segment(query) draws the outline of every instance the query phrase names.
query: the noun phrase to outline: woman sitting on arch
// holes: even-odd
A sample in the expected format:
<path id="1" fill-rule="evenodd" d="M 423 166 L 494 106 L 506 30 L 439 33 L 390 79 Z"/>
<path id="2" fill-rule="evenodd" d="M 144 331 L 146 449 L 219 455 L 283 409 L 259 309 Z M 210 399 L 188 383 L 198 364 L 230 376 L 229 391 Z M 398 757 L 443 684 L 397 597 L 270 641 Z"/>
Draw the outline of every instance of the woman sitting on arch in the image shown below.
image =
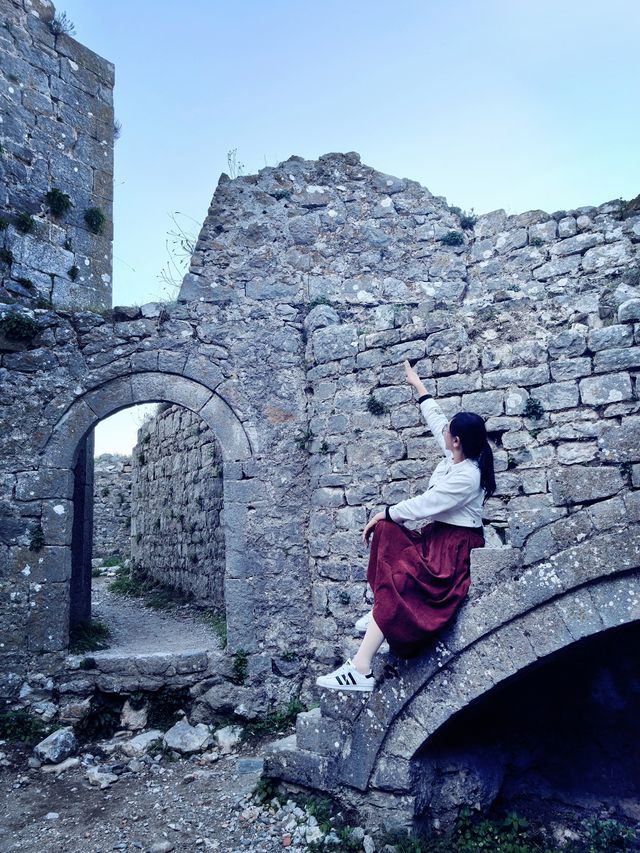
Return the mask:
<path id="1" fill-rule="evenodd" d="M 421 411 L 444 456 L 431 475 L 427 492 L 390 506 L 373 516 L 364 529 L 363 540 L 367 548 L 373 532 L 367 575 L 374 597 L 373 610 L 355 624 L 366 632 L 356 655 L 333 672 L 317 678 L 317 685 L 328 689 L 367 692 L 373 689 L 372 659 L 386 638 L 393 652 L 403 657 L 412 657 L 421 651 L 432 636 L 451 620 L 467 594 L 470 584 L 470 551 L 484 545 L 482 510 L 484 501 L 495 489 L 493 458 L 483 419 L 475 413 L 459 412 L 449 422 L 409 363 L 404 361 L 407 382 L 416 389 Z M 403 526 L 402 522 L 424 520 L 429 522 L 417 532 Z"/>

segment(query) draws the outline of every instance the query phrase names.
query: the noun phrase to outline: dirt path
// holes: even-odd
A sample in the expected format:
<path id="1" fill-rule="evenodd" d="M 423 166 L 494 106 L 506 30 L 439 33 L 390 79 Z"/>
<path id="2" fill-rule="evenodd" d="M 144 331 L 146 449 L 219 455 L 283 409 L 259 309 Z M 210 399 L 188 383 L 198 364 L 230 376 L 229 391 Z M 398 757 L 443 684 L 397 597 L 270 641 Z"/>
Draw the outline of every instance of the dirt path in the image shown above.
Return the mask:
<path id="1" fill-rule="evenodd" d="M 161 652 L 176 653 L 193 650 L 216 650 L 220 648 L 220 641 L 213 629 L 195 615 L 195 611 L 188 605 L 181 605 L 164 610 L 155 610 L 145 606 L 142 599 L 128 597 L 110 592 L 108 588 L 112 578 L 102 577 L 92 579 L 92 618 L 105 623 L 111 631 L 109 654 L 138 655 Z"/>

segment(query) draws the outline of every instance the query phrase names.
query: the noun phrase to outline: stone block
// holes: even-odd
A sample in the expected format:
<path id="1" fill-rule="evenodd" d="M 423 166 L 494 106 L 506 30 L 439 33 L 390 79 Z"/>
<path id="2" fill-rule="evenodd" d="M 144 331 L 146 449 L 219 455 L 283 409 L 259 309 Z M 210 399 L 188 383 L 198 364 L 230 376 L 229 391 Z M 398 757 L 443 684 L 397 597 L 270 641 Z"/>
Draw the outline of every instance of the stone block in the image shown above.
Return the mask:
<path id="1" fill-rule="evenodd" d="M 61 651 L 67 647 L 69 636 L 69 585 L 66 581 L 62 583 L 31 584 L 30 593 L 30 603 L 32 603 L 27 620 L 27 646 L 29 651 L 39 653 Z"/>
<path id="2" fill-rule="evenodd" d="M 321 716 L 324 718 L 342 721 L 353 721 L 367 704 L 370 698 L 369 694 L 344 693 L 340 691 L 322 691 L 320 697 L 320 706 Z"/>
<path id="3" fill-rule="evenodd" d="M 572 466 L 563 470 L 554 472 L 548 481 L 555 505 L 582 503 L 612 496 L 622 489 L 623 483 L 619 469 L 614 467 L 594 467 Z"/>
<path id="4" fill-rule="evenodd" d="M 590 505 L 587 510 L 595 528 L 600 531 L 608 529 L 619 524 L 625 524 L 627 520 L 626 510 L 624 502 L 621 497 L 615 497 Z"/>
<path id="5" fill-rule="evenodd" d="M 269 778 L 279 779 L 283 781 L 322 791 L 331 791 L 335 788 L 337 780 L 337 764 L 336 760 L 327 756 L 321 756 L 307 751 L 288 749 L 268 752 L 265 756 L 264 775 Z"/>
<path id="6" fill-rule="evenodd" d="M 634 491 L 624 495 L 625 517 L 626 523 L 632 523 L 640 521 L 640 492 Z"/>
<path id="7" fill-rule="evenodd" d="M 636 298 L 632 298 L 621 303 L 618 309 L 618 321 L 621 323 L 631 322 L 640 320 L 640 299 Z"/>
<path id="8" fill-rule="evenodd" d="M 559 382 L 540 386 L 535 389 L 534 395 L 540 402 L 545 411 L 553 411 L 575 407 L 579 402 L 579 395 L 578 386 L 573 382 Z"/>
<path id="9" fill-rule="evenodd" d="M 610 628 L 625 624 L 629 624 L 640 619 L 640 580 L 636 575 L 621 579 L 609 579 L 589 589 L 591 597 L 605 627 Z"/>
<path id="10" fill-rule="evenodd" d="M 72 727 L 66 727 L 55 731 L 35 746 L 34 751 L 37 758 L 44 762 L 51 764 L 55 764 L 59 763 L 76 752 L 78 748 L 77 742 Z"/>
<path id="11" fill-rule="evenodd" d="M 522 556 L 519 549 L 510 547 L 498 548 L 491 548 L 485 547 L 473 549 L 471 553 L 471 593 L 475 598 L 483 594 L 483 593 L 517 574 L 521 564 Z"/>
<path id="12" fill-rule="evenodd" d="M 467 374 L 457 374 L 450 376 L 442 377 L 437 380 L 437 395 L 440 396 L 465 392 L 476 391 L 482 388 L 482 375 L 478 372 Z"/>
<path id="13" fill-rule="evenodd" d="M 312 336 L 312 344 L 315 361 L 319 364 L 330 361 L 356 355 L 358 348 L 358 339 L 357 328 L 353 325 L 334 325 L 317 329 Z"/>
<path id="14" fill-rule="evenodd" d="M 505 413 L 509 416 L 520 415 L 524 413 L 530 395 L 525 389 L 509 387 L 504 393 Z"/>
<path id="15" fill-rule="evenodd" d="M 548 349 L 551 356 L 555 358 L 561 357 L 568 358 L 582 356 L 586 349 L 586 338 L 584 333 L 576 329 L 568 329 L 560 332 L 552 336 L 548 342 Z"/>
<path id="16" fill-rule="evenodd" d="M 565 516 L 567 511 L 563 508 L 548 506 L 541 503 L 536 507 L 511 510 L 509 514 L 509 541 L 514 548 L 521 548 L 529 536 L 538 530 Z"/>
<path id="17" fill-rule="evenodd" d="M 534 269 L 532 273 L 535 280 L 542 281 L 562 276 L 574 276 L 577 272 L 580 266 L 580 257 L 576 254 L 563 257 L 559 257 L 545 263 Z"/>
<path id="18" fill-rule="evenodd" d="M 598 444 L 605 459 L 609 462 L 621 464 L 640 461 L 640 416 L 630 416 L 625 418 L 620 426 L 614 425 L 604 430 L 598 440 Z"/>
<path id="19" fill-rule="evenodd" d="M 633 391 L 630 377 L 628 373 L 616 373 L 582 379 L 579 384 L 581 401 L 586 405 L 601 405 L 633 399 Z"/>
<path id="20" fill-rule="evenodd" d="M 557 382 L 588 376 L 591 372 L 591 360 L 588 356 L 579 358 L 561 359 L 549 364 L 552 379 Z"/>
<path id="21" fill-rule="evenodd" d="M 489 389 L 502 388 L 506 388 L 512 385 L 539 385 L 549 380 L 549 369 L 547 365 L 543 364 L 535 367 L 515 367 L 486 372 L 483 376 L 483 386 Z"/>
<path id="22" fill-rule="evenodd" d="M 42 520 L 42 526 L 46 543 L 52 545 L 61 545 L 70 546 L 72 538 L 73 506 L 72 501 L 62 500 L 55 501 L 47 501 L 43 503 Z"/>
<path id="23" fill-rule="evenodd" d="M 605 241 L 603 235 L 597 232 L 583 233 L 564 239 L 553 245 L 551 249 L 552 254 L 559 256 L 565 256 L 583 252 L 600 245 Z"/>
<path id="24" fill-rule="evenodd" d="M 462 395 L 462 406 L 465 410 L 474 412 L 483 417 L 501 415 L 504 410 L 504 391 L 480 391 L 478 392 L 466 393 Z"/>
<path id="25" fill-rule="evenodd" d="M 579 442 L 565 442 L 558 445 L 557 452 L 557 461 L 562 464 L 573 465 L 582 462 L 587 462 L 595 460 L 599 453 L 598 447 L 596 441 L 588 442 L 583 441 Z"/>
<path id="26" fill-rule="evenodd" d="M 594 352 L 631 346 L 633 343 L 633 327 L 625 325 L 612 325 L 599 329 L 595 329 L 589 332 L 588 337 L 588 348 Z"/>
<path id="27" fill-rule="evenodd" d="M 582 268 L 586 273 L 599 272 L 604 272 L 621 267 L 626 267 L 632 259 L 632 247 L 628 240 L 621 241 L 612 243 L 590 249 L 582 256 Z"/>
<path id="28" fill-rule="evenodd" d="M 468 339 L 467 332 L 461 327 L 456 328 L 447 329 L 428 335 L 426 342 L 426 355 L 431 356 L 447 353 L 454 353 L 467 343 Z"/>
<path id="29" fill-rule="evenodd" d="M 596 353 L 594 360 L 594 373 L 601 373 L 640 368 L 640 347 L 635 346 L 624 349 L 615 349 L 603 350 Z"/>
<path id="30" fill-rule="evenodd" d="M 550 603 L 526 615 L 522 623 L 523 630 L 527 632 L 529 640 L 538 658 L 542 658 L 556 651 L 569 645 L 573 642 L 573 636 L 569 631 L 561 612 L 555 603 Z"/>

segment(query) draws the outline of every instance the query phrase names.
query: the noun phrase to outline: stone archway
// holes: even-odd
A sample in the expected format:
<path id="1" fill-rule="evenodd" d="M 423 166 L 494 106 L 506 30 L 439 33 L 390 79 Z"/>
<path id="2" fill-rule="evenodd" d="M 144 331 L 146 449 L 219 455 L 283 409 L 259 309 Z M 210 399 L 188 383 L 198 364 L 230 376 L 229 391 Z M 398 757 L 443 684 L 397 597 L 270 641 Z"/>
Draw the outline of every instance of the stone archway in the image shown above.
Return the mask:
<path id="1" fill-rule="evenodd" d="M 457 713 L 498 685 L 535 663 L 585 638 L 594 636 L 616 627 L 640 622 L 640 569 L 603 579 L 592 584 L 570 591 L 511 621 L 468 648 L 440 670 L 406 706 L 390 727 L 372 769 L 370 783 L 374 788 L 409 792 L 412 787 L 410 768 L 412 760 L 433 734 Z"/>
<path id="2" fill-rule="evenodd" d="M 246 575 L 243 519 L 246 508 L 242 488 L 237 485 L 242 478 L 241 463 L 251 458 L 255 447 L 230 405 L 212 389 L 197 380 L 176 374 L 148 371 L 114 378 L 93 387 L 75 399 L 58 420 L 44 442 L 40 467 L 30 476 L 26 473 L 23 478 L 25 491 L 33 484 L 32 492 L 47 500 L 48 511 L 43 517 L 42 576 L 48 582 L 43 585 L 41 605 L 29 618 L 29 644 L 32 649 L 62 650 L 67 646 L 74 537 L 79 535 L 81 525 L 76 523 L 74 532 L 74 514 L 85 510 L 82 501 L 74 508 L 74 500 L 78 501 L 78 465 L 86 455 L 86 439 L 99 421 L 120 410 L 140 403 L 167 402 L 182 406 L 197 414 L 207 423 L 220 446 L 223 460 L 223 485 L 225 493 L 224 529 L 226 546 L 225 595 L 228 625 L 228 647 L 232 652 L 237 644 L 236 636 L 242 634 L 244 648 L 253 608 L 242 579 Z M 45 622 L 48 629 L 45 637 L 42 629 Z M 41 627 L 32 633 L 31 627 Z"/>

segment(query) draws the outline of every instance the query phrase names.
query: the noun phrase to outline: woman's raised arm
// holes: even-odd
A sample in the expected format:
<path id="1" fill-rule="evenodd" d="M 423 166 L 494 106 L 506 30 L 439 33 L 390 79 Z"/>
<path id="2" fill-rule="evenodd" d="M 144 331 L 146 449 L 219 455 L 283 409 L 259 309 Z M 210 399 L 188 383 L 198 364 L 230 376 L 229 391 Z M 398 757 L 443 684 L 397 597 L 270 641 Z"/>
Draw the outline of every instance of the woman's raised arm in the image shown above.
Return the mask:
<path id="1" fill-rule="evenodd" d="M 427 399 L 421 402 L 420 408 L 429 428 L 441 449 L 447 456 L 449 453 L 446 448 L 443 431 L 448 425 L 448 420 L 435 400 L 431 398 L 422 382 L 415 371 L 411 366 L 408 360 L 404 360 L 404 366 L 405 372 L 408 383 L 416 389 L 419 399 L 426 395 Z"/>

